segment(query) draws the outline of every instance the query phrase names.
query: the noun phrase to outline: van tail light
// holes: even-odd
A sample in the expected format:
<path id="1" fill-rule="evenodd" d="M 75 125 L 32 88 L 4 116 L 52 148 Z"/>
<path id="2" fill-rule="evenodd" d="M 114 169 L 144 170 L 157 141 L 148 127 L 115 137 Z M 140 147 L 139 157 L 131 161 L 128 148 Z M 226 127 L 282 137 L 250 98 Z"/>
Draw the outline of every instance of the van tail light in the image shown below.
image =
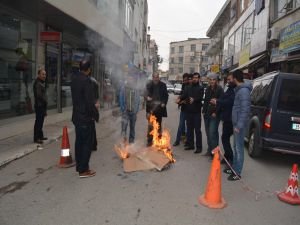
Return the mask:
<path id="1" fill-rule="evenodd" d="M 263 124 L 264 129 L 269 130 L 271 129 L 271 117 L 272 113 L 271 110 L 268 110 L 265 115 L 264 124 L 264 126 Z"/>

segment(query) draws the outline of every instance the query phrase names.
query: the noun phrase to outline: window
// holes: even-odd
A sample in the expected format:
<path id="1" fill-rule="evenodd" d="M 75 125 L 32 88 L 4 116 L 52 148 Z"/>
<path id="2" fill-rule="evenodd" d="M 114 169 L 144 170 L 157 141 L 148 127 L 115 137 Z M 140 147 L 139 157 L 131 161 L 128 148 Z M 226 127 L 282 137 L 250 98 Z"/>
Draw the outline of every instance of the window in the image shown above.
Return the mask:
<path id="1" fill-rule="evenodd" d="M 300 7 L 300 1 L 298 0 L 274 0 L 274 11 L 275 19 L 279 18 L 283 16 L 290 11 L 296 8 Z"/>
<path id="2" fill-rule="evenodd" d="M 229 37 L 228 52 L 228 56 L 232 56 L 234 55 L 235 47 L 235 34 L 233 34 Z"/>
<path id="3" fill-rule="evenodd" d="M 251 104 L 260 106 L 264 106 L 268 103 L 267 102 L 269 99 L 272 87 L 273 79 L 273 78 L 271 79 L 261 80 L 255 81 L 253 85 L 253 89 L 251 93 Z"/>
<path id="4" fill-rule="evenodd" d="M 179 46 L 179 53 L 183 53 L 184 51 L 184 46 Z"/>
<path id="5" fill-rule="evenodd" d="M 240 12 L 243 12 L 245 8 L 244 3 L 245 5 L 245 0 L 240 0 Z"/>
<path id="6" fill-rule="evenodd" d="M 174 54 L 175 52 L 175 47 L 171 47 L 171 54 Z"/>
<path id="7" fill-rule="evenodd" d="M 125 4 L 125 25 L 126 29 L 130 32 L 128 33 L 131 33 L 132 26 L 132 22 L 133 12 L 132 7 L 129 1 L 130 0 L 124 0 L 126 1 Z"/>
<path id="8" fill-rule="evenodd" d="M 291 112 L 300 113 L 300 103 L 299 105 L 300 99 L 300 88 L 299 90 L 300 84 L 300 80 L 292 80 L 284 79 L 286 80 L 282 80 L 282 83 L 278 101 L 277 108 L 279 110 L 289 111 Z"/>
<path id="9" fill-rule="evenodd" d="M 183 68 L 181 67 L 178 69 L 179 73 L 183 73 Z"/>
<path id="10" fill-rule="evenodd" d="M 170 68 L 170 74 L 174 74 L 174 68 Z"/>
<path id="11" fill-rule="evenodd" d="M 191 74 L 195 72 L 195 68 L 194 67 L 190 67 L 190 69 L 189 69 Z"/>
<path id="12" fill-rule="evenodd" d="M 195 57 L 193 56 L 190 57 L 190 62 L 194 62 L 195 61 Z"/>
<path id="13" fill-rule="evenodd" d="M 191 51 L 194 52 L 196 51 L 196 46 L 197 45 L 193 44 L 191 46 Z"/>
<path id="14" fill-rule="evenodd" d="M 172 57 L 171 60 L 171 64 L 174 64 L 174 57 Z"/>
<path id="15" fill-rule="evenodd" d="M 253 14 L 251 14 L 251 16 L 244 22 L 243 27 L 243 34 L 242 43 L 242 47 L 246 46 L 251 40 L 251 39 L 253 32 Z"/>
<path id="16" fill-rule="evenodd" d="M 208 63 L 208 56 L 203 56 L 202 59 L 203 64 L 204 63 Z"/>
<path id="17" fill-rule="evenodd" d="M 202 51 L 206 51 L 209 45 L 210 44 L 202 44 Z"/>
<path id="18" fill-rule="evenodd" d="M 241 50 L 242 36 L 242 30 L 243 32 L 242 27 L 241 25 L 236 32 L 235 35 L 235 53 L 237 53 Z"/>
<path id="19" fill-rule="evenodd" d="M 183 57 L 179 57 L 178 59 L 180 64 L 184 63 L 183 62 Z"/>

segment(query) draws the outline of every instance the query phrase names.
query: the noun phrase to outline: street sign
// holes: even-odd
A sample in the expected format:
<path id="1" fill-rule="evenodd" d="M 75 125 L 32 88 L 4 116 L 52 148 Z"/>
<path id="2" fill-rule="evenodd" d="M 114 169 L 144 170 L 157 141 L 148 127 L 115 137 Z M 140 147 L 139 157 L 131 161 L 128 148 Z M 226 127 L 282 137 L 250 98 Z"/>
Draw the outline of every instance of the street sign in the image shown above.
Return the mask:
<path id="1" fill-rule="evenodd" d="M 51 42 L 60 43 L 61 41 L 61 32 L 45 31 L 41 31 L 40 34 L 40 41 L 43 42 Z"/>

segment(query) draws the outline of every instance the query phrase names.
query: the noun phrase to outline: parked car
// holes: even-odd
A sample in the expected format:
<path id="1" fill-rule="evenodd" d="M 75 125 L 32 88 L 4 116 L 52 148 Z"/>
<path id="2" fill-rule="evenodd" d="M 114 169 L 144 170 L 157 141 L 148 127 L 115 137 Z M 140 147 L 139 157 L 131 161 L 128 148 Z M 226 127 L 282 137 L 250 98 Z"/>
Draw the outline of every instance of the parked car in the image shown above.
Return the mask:
<path id="1" fill-rule="evenodd" d="M 173 91 L 175 95 L 179 95 L 181 92 L 182 88 L 182 84 L 178 83 L 174 84 L 174 91 Z"/>
<path id="2" fill-rule="evenodd" d="M 251 93 L 251 111 L 249 125 L 246 134 L 246 140 L 248 143 L 248 152 L 251 157 L 258 157 L 262 155 L 263 150 L 270 150 L 285 153 L 300 155 L 300 74 L 293 74 L 277 72 L 273 72 L 264 75 L 258 78 L 253 81 L 253 89 Z"/>
<path id="3" fill-rule="evenodd" d="M 174 86 L 171 84 L 166 84 L 168 93 L 173 93 L 174 89 Z"/>

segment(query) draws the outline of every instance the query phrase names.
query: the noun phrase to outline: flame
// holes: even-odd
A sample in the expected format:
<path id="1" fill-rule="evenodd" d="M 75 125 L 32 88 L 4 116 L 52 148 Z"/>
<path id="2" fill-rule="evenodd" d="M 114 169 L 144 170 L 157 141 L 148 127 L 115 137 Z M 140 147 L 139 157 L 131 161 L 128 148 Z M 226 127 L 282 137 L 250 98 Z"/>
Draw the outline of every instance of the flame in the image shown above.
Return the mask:
<path id="1" fill-rule="evenodd" d="M 171 142 L 170 133 L 168 130 L 164 129 L 160 135 L 159 131 L 160 127 L 159 128 L 159 123 L 158 123 L 156 118 L 154 115 L 150 115 L 149 121 L 153 128 L 151 132 L 149 134 L 153 136 L 153 142 L 152 146 L 155 147 L 158 151 L 162 151 L 169 160 L 173 163 L 176 161 L 173 156 L 170 145 Z"/>
<path id="2" fill-rule="evenodd" d="M 114 148 L 116 152 L 122 160 L 123 159 L 129 158 L 130 155 L 128 151 L 128 145 L 125 145 L 125 147 L 120 146 L 122 145 L 117 146 L 119 145 L 115 145 Z"/>

